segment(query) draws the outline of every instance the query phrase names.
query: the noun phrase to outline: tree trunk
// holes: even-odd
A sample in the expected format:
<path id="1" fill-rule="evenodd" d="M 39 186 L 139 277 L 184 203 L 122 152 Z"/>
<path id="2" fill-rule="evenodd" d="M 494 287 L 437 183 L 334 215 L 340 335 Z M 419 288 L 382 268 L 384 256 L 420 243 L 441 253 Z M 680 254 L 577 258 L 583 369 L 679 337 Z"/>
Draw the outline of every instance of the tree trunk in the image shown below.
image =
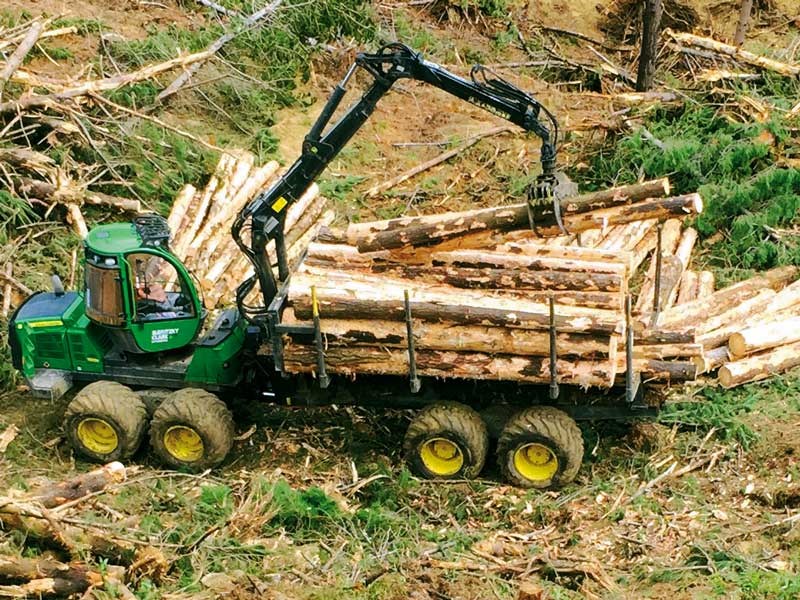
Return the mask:
<path id="1" fill-rule="evenodd" d="M 742 0 L 741 9 L 737 26 L 734 38 L 734 45 L 738 47 L 743 44 L 750 20 L 752 10 L 753 0 Z"/>
<path id="2" fill-rule="evenodd" d="M 767 306 L 761 310 L 759 315 L 755 315 L 746 323 L 736 320 L 724 326 L 706 333 L 695 335 L 695 342 L 703 346 L 706 351 L 722 346 L 727 346 L 730 337 L 745 328 L 753 327 L 759 325 L 763 325 L 777 321 L 793 318 L 798 314 L 796 308 L 789 308 L 775 312 Z M 777 296 L 773 296 L 772 301 L 769 302 L 770 305 L 777 300 Z"/>
<path id="3" fill-rule="evenodd" d="M 17 585 L 0 585 L 0 596 L 12 598 L 16 597 L 25 598 L 66 597 L 84 593 L 90 588 L 101 587 L 106 579 L 122 583 L 125 576 L 125 568 L 106 564 L 103 573 L 92 569 L 81 563 L 64 563 L 48 558 L 31 559 L 12 556 L 0 556 L 0 583 Z"/>
<path id="4" fill-rule="evenodd" d="M 406 246 L 432 245 L 445 240 L 471 233 L 489 230 L 506 231 L 529 228 L 527 203 L 507 206 L 419 217 L 407 217 L 361 224 L 351 224 L 347 231 L 348 242 L 358 247 L 361 252 L 399 248 Z M 668 180 L 664 179 L 610 189 L 561 200 L 561 210 L 564 216 L 575 215 L 609 207 L 615 207 L 623 203 L 664 196 L 669 190 Z M 542 214 L 536 223 L 540 224 L 537 233 L 551 237 L 563 234 L 552 215 Z M 599 221 L 584 229 L 601 226 L 603 222 Z M 638 219 L 628 219 L 625 223 Z"/>
<path id="5" fill-rule="evenodd" d="M 660 32 L 660 26 L 663 9 L 662 0 L 646 0 L 643 17 L 641 45 L 638 67 L 636 86 L 636 92 L 647 92 L 653 87 L 658 51 L 658 43 Z"/>
<path id="6" fill-rule="evenodd" d="M 416 319 L 412 322 L 416 348 L 420 350 L 436 350 L 536 356 L 549 356 L 549 332 L 481 326 L 462 326 L 443 323 L 432 323 Z M 372 346 L 392 348 L 408 348 L 406 324 L 398 321 L 329 319 L 321 321 L 321 328 L 327 347 L 344 346 Z M 556 339 L 558 356 L 574 356 L 582 358 L 607 358 L 611 352 L 609 336 L 600 336 L 558 333 Z"/>
<path id="7" fill-rule="evenodd" d="M 712 332 L 734 323 L 746 323 L 747 319 L 762 312 L 776 295 L 775 291 L 771 289 L 762 289 L 753 296 L 734 305 L 722 312 L 699 322 L 695 330 L 697 335 Z"/>
<path id="8" fill-rule="evenodd" d="M 737 360 L 751 354 L 800 341 L 800 316 L 766 324 L 761 324 L 746 328 L 730 336 L 728 343 L 728 347 L 733 360 Z"/>
<path id="9" fill-rule="evenodd" d="M 701 355 L 692 359 L 696 366 L 698 374 L 710 373 L 729 361 L 729 355 L 727 346 L 722 346 L 708 349 L 704 349 Z"/>
<path id="10" fill-rule="evenodd" d="M 643 358 L 636 358 L 633 362 L 635 371 L 640 373 L 643 381 L 672 382 L 681 382 L 695 380 L 697 373 L 697 368 L 693 360 L 663 360 Z M 617 358 L 617 385 L 624 385 L 624 374 L 626 370 L 626 362 L 624 352 Z"/>
<path id="11" fill-rule="evenodd" d="M 655 250 L 657 243 L 657 235 L 655 230 L 651 230 L 636 246 L 631 253 L 630 269 L 629 272 L 634 273 L 638 270 L 649 254 Z"/>
<path id="12" fill-rule="evenodd" d="M 701 345 L 692 343 L 674 344 L 642 345 L 636 345 L 634 342 L 634 358 L 647 359 L 658 359 L 656 360 L 679 358 L 688 358 L 701 355 L 703 349 Z M 624 352 L 624 346 L 619 350 Z"/>
<path id="13" fill-rule="evenodd" d="M 36 501 L 46 508 L 53 508 L 62 504 L 80 499 L 104 489 L 110 485 L 124 481 L 126 476 L 126 469 L 120 462 L 113 462 L 106 465 L 62 482 L 46 486 L 34 491 L 31 495 L 31 499 Z"/>
<path id="14" fill-rule="evenodd" d="M 481 353 L 428 350 L 417 350 L 415 357 L 418 375 L 448 378 L 512 381 L 541 384 L 550 382 L 549 358 L 519 356 L 489 355 Z M 326 367 L 329 372 L 352 376 L 362 374 L 407 375 L 409 371 L 408 355 L 407 350 L 366 347 L 328 347 L 325 352 Z M 579 386 L 608 388 L 613 384 L 615 372 L 613 361 L 587 361 L 559 359 L 557 363 L 557 375 L 559 383 Z M 317 367 L 317 354 L 312 346 L 293 345 L 285 349 L 284 362 L 287 372 L 315 372 Z"/>
<path id="15" fill-rule="evenodd" d="M 715 292 L 715 277 L 712 271 L 701 271 L 698 276 L 697 291 L 696 298 L 698 299 L 708 297 Z"/>
<path id="16" fill-rule="evenodd" d="M 726 388 L 731 388 L 742 384 L 761 380 L 786 371 L 800 365 L 800 342 L 795 342 L 754 355 L 734 362 L 730 362 L 720 368 L 718 375 L 721 385 Z"/>

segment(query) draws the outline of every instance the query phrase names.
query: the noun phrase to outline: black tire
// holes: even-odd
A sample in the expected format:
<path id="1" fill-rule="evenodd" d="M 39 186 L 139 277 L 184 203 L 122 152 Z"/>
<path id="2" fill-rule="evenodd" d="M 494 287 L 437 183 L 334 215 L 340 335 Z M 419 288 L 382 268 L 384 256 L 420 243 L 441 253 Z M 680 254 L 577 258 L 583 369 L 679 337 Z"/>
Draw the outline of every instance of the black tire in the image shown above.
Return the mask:
<path id="1" fill-rule="evenodd" d="M 153 450 L 164 463 L 174 468 L 185 468 L 193 471 L 197 471 L 216 466 L 223 461 L 232 446 L 235 430 L 232 414 L 225 404 L 213 394 L 202 389 L 186 388 L 170 394 L 155 411 L 150 428 L 150 439 Z"/>
<path id="2" fill-rule="evenodd" d="M 67 437 L 75 452 L 94 462 L 107 462 L 129 458 L 136 452 L 142 440 L 148 417 L 146 406 L 139 396 L 129 388 L 117 382 L 111 381 L 96 381 L 83 388 L 68 405 L 65 414 L 65 428 Z"/>
<path id="3" fill-rule="evenodd" d="M 497 453 L 499 464 L 505 478 L 514 485 L 527 488 L 558 488 L 574 480 L 580 468 L 583 456 L 583 441 L 581 432 L 574 420 L 564 412 L 552 407 L 542 406 L 525 409 L 513 416 L 506 425 L 499 439 Z M 533 456 L 540 462 L 532 461 L 528 456 Z M 515 457 L 519 457 L 520 463 L 515 462 Z M 518 450 L 527 454 L 517 454 Z"/>
<path id="4" fill-rule="evenodd" d="M 480 411 L 480 415 L 486 425 L 490 440 L 497 441 L 510 418 L 520 411 L 520 405 L 500 404 L 493 404 Z"/>
<path id="5" fill-rule="evenodd" d="M 441 402 L 426 407 L 420 411 L 412 421 L 405 435 L 403 447 L 407 462 L 414 473 L 427 479 L 467 479 L 476 477 L 484 466 L 488 449 L 489 440 L 486 426 L 478 413 L 468 406 L 454 402 Z M 437 444 L 453 445 L 456 453 L 443 460 L 451 462 L 446 468 L 432 469 L 430 454 Z"/>

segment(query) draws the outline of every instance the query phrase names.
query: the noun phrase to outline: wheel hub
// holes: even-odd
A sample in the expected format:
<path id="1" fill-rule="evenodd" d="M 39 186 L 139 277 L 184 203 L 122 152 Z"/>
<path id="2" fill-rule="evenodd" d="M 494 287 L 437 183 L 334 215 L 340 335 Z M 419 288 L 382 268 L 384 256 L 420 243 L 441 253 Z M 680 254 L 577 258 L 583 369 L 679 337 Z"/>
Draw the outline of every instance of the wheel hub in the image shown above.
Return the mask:
<path id="1" fill-rule="evenodd" d="M 79 440 L 86 448 L 92 452 L 103 455 L 112 453 L 118 446 L 119 442 L 117 434 L 114 428 L 106 421 L 102 419 L 94 417 L 81 419 L 77 427 L 77 436 Z"/>
<path id="2" fill-rule="evenodd" d="M 542 482 L 550 480 L 556 473 L 559 467 L 558 460 L 552 450 L 543 444 L 535 443 L 530 443 L 521 446 L 515 451 L 513 459 L 515 468 L 520 475 L 531 481 L 538 482 Z"/>
<path id="3" fill-rule="evenodd" d="M 444 477 L 456 474 L 462 467 L 464 463 L 463 453 L 457 444 L 444 438 L 433 438 L 424 442 L 420 450 L 420 456 L 423 463 L 430 472 L 437 476 Z"/>
<path id="4" fill-rule="evenodd" d="M 201 459 L 204 453 L 204 445 L 201 436 L 193 429 L 187 426 L 181 425 L 171 426 L 164 434 L 163 439 L 164 446 L 169 453 L 178 460 L 185 462 L 194 462 Z"/>

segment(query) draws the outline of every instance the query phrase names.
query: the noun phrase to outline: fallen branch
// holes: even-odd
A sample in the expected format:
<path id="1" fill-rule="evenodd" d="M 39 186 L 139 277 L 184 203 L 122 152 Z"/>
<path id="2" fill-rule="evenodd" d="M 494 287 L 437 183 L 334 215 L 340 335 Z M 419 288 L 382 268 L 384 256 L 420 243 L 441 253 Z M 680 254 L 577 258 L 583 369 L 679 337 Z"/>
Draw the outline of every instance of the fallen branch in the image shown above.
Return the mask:
<path id="1" fill-rule="evenodd" d="M 420 164 L 405 172 L 393 178 L 378 184 L 370 188 L 365 195 L 368 197 L 373 197 L 392 188 L 425 171 L 454 157 L 468 149 L 484 138 L 511 131 L 511 127 L 507 125 L 503 125 L 488 130 L 470 137 L 465 143 L 458 147 L 447 151 L 430 160 Z"/>
<path id="2" fill-rule="evenodd" d="M 160 102 L 173 95 L 178 91 L 189 81 L 199 68 L 202 62 L 212 57 L 226 44 L 232 40 L 241 33 L 256 25 L 261 21 L 270 18 L 280 6 L 283 0 L 273 0 L 270 4 L 246 18 L 239 29 L 226 33 L 213 42 L 206 50 L 201 53 L 206 55 L 187 69 L 163 90 L 158 95 L 156 99 Z"/>
<path id="3" fill-rule="evenodd" d="M 5 66 L 0 73 L 0 98 L 2 98 L 2 94 L 5 86 L 12 74 L 17 70 L 33 47 L 34 47 L 44 30 L 48 21 L 36 21 L 31 26 L 20 43 L 7 61 Z"/>
<path id="4" fill-rule="evenodd" d="M 208 50 L 201 52 L 185 55 L 160 63 L 149 65 L 131 73 L 125 73 L 107 78 L 87 81 L 79 85 L 50 94 L 42 95 L 28 95 L 15 100 L 0 103 L 0 114 L 25 110 L 32 108 L 52 106 L 67 100 L 95 93 L 100 93 L 115 90 L 130 84 L 149 79 L 180 66 L 190 65 L 207 59 L 214 54 Z"/>

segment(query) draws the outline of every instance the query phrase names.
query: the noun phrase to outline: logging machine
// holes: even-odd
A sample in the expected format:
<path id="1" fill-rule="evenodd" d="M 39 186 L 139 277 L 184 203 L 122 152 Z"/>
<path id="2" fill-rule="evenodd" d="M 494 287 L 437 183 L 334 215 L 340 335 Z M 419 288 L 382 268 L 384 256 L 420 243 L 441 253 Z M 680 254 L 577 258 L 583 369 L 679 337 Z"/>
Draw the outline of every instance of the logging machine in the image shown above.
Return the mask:
<path id="1" fill-rule="evenodd" d="M 285 208 L 300 197 L 365 122 L 395 82 L 405 78 L 424 82 L 511 121 L 541 139 L 541 172 L 529 195 L 529 216 L 534 224 L 539 210 L 558 213 L 559 184 L 555 169 L 557 128 L 556 118 L 531 96 L 481 66 L 473 67 L 470 80 L 458 77 L 402 45 L 390 44 L 375 54 L 361 54 L 335 89 L 304 141 L 302 154 L 274 186 L 257 196 L 239 213 L 231 233 L 254 267 L 254 275 L 237 288 L 236 308 L 223 311 L 204 332 L 206 312 L 192 276 L 169 248 L 170 233 L 163 217 L 141 215 L 132 222 L 97 226 L 85 239 L 83 291 L 65 291 L 54 275 L 54 291 L 34 294 L 18 308 L 10 322 L 10 340 L 13 362 L 34 393 L 57 399 L 75 384 L 83 386 L 66 409 L 65 434 L 77 452 L 91 460 L 108 461 L 129 457 L 138 449 L 147 429 L 153 451 L 174 468 L 204 469 L 222 461 L 233 443 L 234 427 L 230 404 L 235 397 L 296 404 L 352 403 L 385 406 L 425 406 L 409 427 L 404 446 L 410 464 L 421 476 L 449 478 L 477 476 L 486 460 L 489 430 L 498 429 L 502 469 L 514 484 L 541 488 L 563 484 L 574 478 L 582 458 L 582 439 L 573 418 L 623 418 L 640 415 L 650 410 L 638 403 L 634 384 L 628 386 L 627 402 L 576 402 L 559 392 L 554 371 L 549 394 L 542 395 L 531 386 L 447 382 L 447 395 L 440 393 L 438 381 L 416 377 L 409 316 L 409 377 L 360 377 L 356 383 L 331 379 L 326 375 L 319 314 L 315 309 L 313 326 L 281 323 L 289 273 L 284 236 Z M 320 359 L 316 379 L 284 373 L 281 349 L 286 334 L 314 337 Z M 366 90 L 335 124 L 327 128 L 358 69 L 372 77 Z M 267 244 L 276 241 L 277 277 L 267 259 Z M 496 396 L 519 402 L 514 410 L 496 404 Z"/>

